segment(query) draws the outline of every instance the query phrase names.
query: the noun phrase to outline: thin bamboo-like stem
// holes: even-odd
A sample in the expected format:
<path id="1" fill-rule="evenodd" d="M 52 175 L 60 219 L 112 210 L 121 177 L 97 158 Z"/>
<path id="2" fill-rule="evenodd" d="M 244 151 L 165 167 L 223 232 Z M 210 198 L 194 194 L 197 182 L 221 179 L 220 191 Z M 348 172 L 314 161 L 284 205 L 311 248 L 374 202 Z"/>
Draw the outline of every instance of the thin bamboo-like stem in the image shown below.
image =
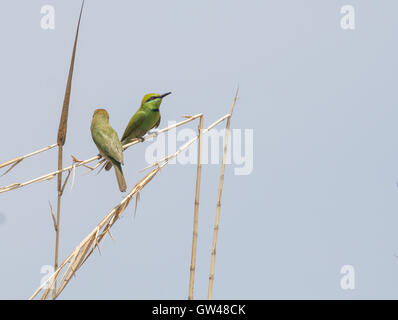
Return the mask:
<path id="1" fill-rule="evenodd" d="M 198 225 L 199 203 L 200 192 L 201 172 L 202 167 L 201 160 L 202 137 L 203 121 L 203 117 L 201 117 L 200 122 L 198 128 L 198 134 L 199 138 L 198 143 L 198 153 L 197 164 L 196 187 L 195 192 L 194 215 L 193 228 L 192 249 L 191 260 L 190 273 L 189 292 L 188 299 L 193 300 L 194 285 L 194 281 L 196 264 L 197 240 L 198 234 Z"/>
<path id="2" fill-rule="evenodd" d="M 75 58 L 81 18 L 84 5 L 84 0 L 83 0 L 80 11 L 75 37 L 72 54 L 69 71 L 65 92 L 63 105 L 61 114 L 57 137 L 58 151 L 58 164 L 57 193 L 58 191 L 57 200 L 56 239 L 55 244 L 54 270 L 58 270 L 59 239 L 60 231 L 61 198 L 63 194 L 62 181 L 63 155 L 63 147 L 65 143 L 67 131 L 67 124 L 68 120 L 70 99 Z M 53 299 L 55 299 L 56 289 L 56 282 L 55 280 L 53 290 Z"/>
<path id="3" fill-rule="evenodd" d="M 211 254 L 211 261 L 209 278 L 208 293 L 208 300 L 212 299 L 213 288 L 215 267 L 216 249 L 218 232 L 219 227 L 221 204 L 221 199 L 222 195 L 224 178 L 226 157 L 227 155 L 227 150 L 228 142 L 230 127 L 230 121 L 233 111 L 235 105 L 238 98 L 239 87 L 236 92 L 235 97 L 232 104 L 226 126 L 224 142 L 223 159 L 222 157 L 221 173 L 219 183 L 218 194 L 218 198 L 216 212 L 216 216 L 214 228 L 212 247 Z"/>
<path id="4" fill-rule="evenodd" d="M 62 193 L 63 195 L 62 186 L 62 171 L 58 173 L 57 186 L 57 213 L 56 217 L 55 238 L 55 243 L 54 266 L 54 270 L 58 270 L 58 265 L 59 245 L 60 225 L 61 203 Z M 63 163 L 63 145 L 59 145 L 58 148 L 58 170 L 62 169 Z M 53 299 L 55 299 L 56 288 L 57 282 L 56 284 L 56 280 L 53 285 Z"/>
<path id="5" fill-rule="evenodd" d="M 98 224 L 90 233 L 72 252 L 60 265 L 49 278 L 46 283 L 43 283 L 33 294 L 29 299 L 34 299 L 43 289 L 42 299 L 46 299 L 51 289 L 60 276 L 63 269 L 68 265 L 59 282 L 61 284 L 55 293 L 55 298 L 59 296 L 77 270 L 80 268 L 91 254 L 99 245 L 106 235 L 106 234 L 110 234 L 110 229 L 123 213 L 134 196 L 140 193 L 141 191 L 160 171 L 172 159 L 191 145 L 191 143 L 183 145 L 176 153 L 171 155 L 164 161 L 151 171 L 140 181 L 132 189 L 122 200 L 119 204 L 112 209 Z M 214 126 L 215 123 L 219 123 L 222 121 L 217 121 L 203 131 L 207 131 Z M 198 137 L 198 135 L 189 141 L 193 143 Z M 224 115 L 221 119 L 225 119 Z"/>

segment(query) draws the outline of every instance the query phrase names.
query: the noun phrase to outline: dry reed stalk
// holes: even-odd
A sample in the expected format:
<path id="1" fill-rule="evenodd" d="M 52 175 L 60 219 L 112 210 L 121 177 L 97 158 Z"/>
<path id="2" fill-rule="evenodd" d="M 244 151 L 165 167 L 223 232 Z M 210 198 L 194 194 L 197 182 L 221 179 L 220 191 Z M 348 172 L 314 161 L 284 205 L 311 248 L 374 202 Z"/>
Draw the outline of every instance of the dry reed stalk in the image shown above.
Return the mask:
<path id="1" fill-rule="evenodd" d="M 197 140 L 198 136 L 197 136 L 180 148 L 179 148 L 177 152 L 169 156 L 160 164 L 146 175 L 143 179 L 138 182 L 128 194 L 124 197 L 122 201 L 109 212 L 98 224 L 91 232 L 72 252 L 60 265 L 50 277 L 47 281 L 50 284 L 43 283 L 33 294 L 29 299 L 34 299 L 43 289 L 42 299 L 46 299 L 55 283 L 61 275 L 61 271 L 67 266 L 59 282 L 60 285 L 54 294 L 55 299 L 61 293 L 77 270 L 81 267 L 94 250 L 99 247 L 100 242 L 104 239 L 105 235 L 108 234 L 112 237 L 110 233 L 110 229 L 122 214 L 135 195 L 137 196 L 141 191 L 171 159 L 178 156 L 178 154 L 190 146 L 193 142 Z M 208 131 L 227 117 L 225 115 L 203 131 Z"/>
<path id="2" fill-rule="evenodd" d="M 14 183 L 10 185 L 4 187 L 0 187 L 0 193 L 3 193 L 9 191 L 29 185 L 33 183 L 39 182 L 42 181 L 50 180 L 54 178 L 60 172 L 70 171 L 76 167 L 84 165 L 88 163 L 96 160 L 100 158 L 97 156 L 86 160 L 87 161 L 73 160 L 77 162 L 67 167 L 60 170 L 55 171 L 41 176 L 22 183 Z"/>
<path id="3" fill-rule="evenodd" d="M 21 156 L 15 158 L 0 164 L 0 169 L 7 166 L 12 165 L 6 172 L 2 174 L 2 176 L 6 174 L 10 171 L 17 165 L 25 159 L 41 153 L 49 150 L 53 148 L 57 147 L 57 144 L 53 144 L 48 146 L 28 154 Z"/>
<path id="4" fill-rule="evenodd" d="M 73 164 L 60 170 L 54 171 L 36 178 L 30 180 L 22 183 L 14 183 L 10 185 L 4 187 L 0 187 L 0 193 L 2 193 L 23 187 L 37 182 L 49 180 L 53 179 L 59 172 L 63 172 L 70 171 L 78 167 L 82 166 L 86 167 L 93 171 L 98 165 L 93 168 L 87 166 L 87 164 L 99 159 L 102 158 L 98 155 L 85 160 L 78 160 L 76 157 L 72 156 L 73 160 Z M 184 116 L 189 119 L 187 119 L 160 130 L 155 133 L 151 133 L 144 137 L 144 141 L 145 141 L 160 134 L 168 131 L 178 127 L 194 120 L 202 116 L 202 114 L 198 114 L 193 116 Z M 135 140 L 127 144 L 123 145 L 123 148 L 126 149 L 131 146 L 137 144 L 142 141 L 136 138 Z"/>
<path id="5" fill-rule="evenodd" d="M 194 283 L 195 272 L 196 262 L 197 242 L 198 232 L 198 224 L 199 202 L 200 193 L 201 171 L 202 167 L 201 160 L 202 138 L 203 120 L 203 115 L 200 119 L 200 122 L 198 128 L 199 141 L 198 142 L 198 158 L 196 182 L 195 196 L 194 211 L 193 232 L 192 245 L 192 251 L 191 258 L 190 273 L 189 292 L 188 299 L 193 301 Z"/>
<path id="6" fill-rule="evenodd" d="M 56 231 L 55 247 L 54 270 L 58 270 L 59 239 L 60 229 L 61 200 L 63 194 L 62 181 L 63 155 L 63 147 L 65 143 L 67 131 L 67 126 L 70 100 L 72 81 L 76 51 L 77 44 L 82 13 L 84 5 L 84 0 L 82 2 L 82 3 L 78 22 L 75 37 L 72 54 L 69 71 L 62 110 L 58 131 L 57 139 L 58 151 L 58 165 L 57 186 L 57 207 L 56 226 L 55 233 Z M 56 280 L 54 283 L 53 298 L 55 300 L 56 284 Z"/>
<path id="7" fill-rule="evenodd" d="M 235 95 L 230 111 L 226 126 L 224 142 L 224 146 L 222 162 L 220 178 L 219 183 L 218 194 L 218 198 L 216 212 L 216 216 L 213 237 L 211 256 L 211 262 L 209 278 L 208 295 L 208 300 L 212 299 L 213 288 L 215 267 L 216 248 L 219 225 L 221 205 L 221 199 L 222 195 L 224 178 L 226 157 L 227 155 L 227 150 L 228 142 L 230 127 L 230 121 L 233 111 L 235 105 L 238 97 L 239 88 L 238 88 Z"/>

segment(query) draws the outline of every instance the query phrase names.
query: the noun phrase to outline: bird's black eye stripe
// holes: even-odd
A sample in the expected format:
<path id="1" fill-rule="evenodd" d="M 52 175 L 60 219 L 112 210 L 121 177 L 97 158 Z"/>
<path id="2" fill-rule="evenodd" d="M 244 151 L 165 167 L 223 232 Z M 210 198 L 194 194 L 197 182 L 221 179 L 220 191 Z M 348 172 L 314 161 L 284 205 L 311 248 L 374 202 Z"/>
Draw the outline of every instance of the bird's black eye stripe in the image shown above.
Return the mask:
<path id="1" fill-rule="evenodd" d="M 158 98 L 160 97 L 154 96 L 150 98 L 146 101 L 148 102 Z"/>

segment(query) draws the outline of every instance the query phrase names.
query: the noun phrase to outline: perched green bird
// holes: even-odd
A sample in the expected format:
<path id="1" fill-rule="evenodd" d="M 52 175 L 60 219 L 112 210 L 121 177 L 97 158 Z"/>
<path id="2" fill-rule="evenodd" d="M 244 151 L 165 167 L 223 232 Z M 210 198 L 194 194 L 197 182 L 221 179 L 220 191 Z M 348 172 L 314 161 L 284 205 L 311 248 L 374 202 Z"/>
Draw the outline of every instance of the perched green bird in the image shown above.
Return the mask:
<path id="1" fill-rule="evenodd" d="M 120 191 L 125 193 L 126 189 L 126 184 L 122 170 L 121 165 L 124 164 L 123 157 L 123 150 L 122 145 L 116 132 L 109 124 L 109 116 L 108 112 L 104 109 L 98 109 L 94 111 L 94 112 L 91 124 L 91 130 L 92 138 L 96 145 L 102 157 L 111 163 L 110 168 L 112 164 L 115 169 L 116 176 Z"/>
<path id="2" fill-rule="evenodd" d="M 143 97 L 140 107 L 130 120 L 122 136 L 121 141 L 123 145 L 130 142 L 135 138 L 141 138 L 150 130 L 159 126 L 161 119 L 159 108 L 163 98 L 172 93 L 170 92 L 161 95 L 153 93 L 147 94 Z"/>
<path id="3" fill-rule="evenodd" d="M 159 108 L 163 98 L 172 93 L 170 92 L 161 95 L 153 93 L 147 94 L 143 97 L 140 107 L 130 120 L 125 130 L 121 139 L 122 145 L 126 144 L 132 141 L 133 139 L 138 138 L 142 139 L 143 136 L 150 130 L 159 126 L 161 119 Z M 105 165 L 105 169 L 108 170 L 111 168 L 111 164 L 109 162 Z"/>

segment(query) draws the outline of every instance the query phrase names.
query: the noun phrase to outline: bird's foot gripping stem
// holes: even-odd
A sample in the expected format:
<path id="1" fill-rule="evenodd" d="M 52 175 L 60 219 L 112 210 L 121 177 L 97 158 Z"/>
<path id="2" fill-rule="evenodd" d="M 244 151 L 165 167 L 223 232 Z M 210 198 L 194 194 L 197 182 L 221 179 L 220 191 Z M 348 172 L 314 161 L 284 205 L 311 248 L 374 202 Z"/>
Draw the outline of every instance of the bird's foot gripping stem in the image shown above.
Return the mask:
<path id="1" fill-rule="evenodd" d="M 159 133 L 159 130 L 156 130 L 154 129 L 150 131 L 149 130 L 148 135 L 154 135 L 152 136 L 157 137 Z"/>

